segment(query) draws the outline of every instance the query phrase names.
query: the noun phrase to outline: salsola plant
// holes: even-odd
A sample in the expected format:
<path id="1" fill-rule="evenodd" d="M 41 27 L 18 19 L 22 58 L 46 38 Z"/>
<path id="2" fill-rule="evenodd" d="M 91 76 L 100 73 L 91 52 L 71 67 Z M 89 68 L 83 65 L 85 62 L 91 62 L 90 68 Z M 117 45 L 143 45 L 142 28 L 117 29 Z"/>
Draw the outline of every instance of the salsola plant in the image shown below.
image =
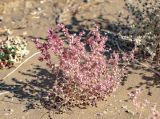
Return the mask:
<path id="1" fill-rule="evenodd" d="M 121 13 L 120 17 L 120 21 L 119 24 L 123 25 L 128 27 L 128 29 L 121 29 L 120 32 L 124 32 L 129 35 L 129 37 L 135 41 L 137 46 L 139 46 L 139 50 L 145 55 L 149 55 L 153 57 L 150 57 L 153 59 L 156 54 L 155 49 L 160 42 L 160 1 L 158 0 L 133 0 L 135 1 L 128 0 L 124 0 L 125 4 L 125 7 L 129 14 L 125 17 Z"/>
<path id="2" fill-rule="evenodd" d="M 30 52 L 27 49 L 27 42 L 25 40 L 18 36 L 8 36 L 7 38 L 0 41 L 0 69 L 3 68 L 8 67 L 12 67 L 14 64 L 19 63 L 23 60 L 23 58 Z"/>
<path id="3" fill-rule="evenodd" d="M 135 57 L 133 52 L 123 55 L 113 52 L 113 54 L 110 54 L 110 58 L 104 55 L 105 51 L 105 43 L 107 40 L 107 36 L 101 36 L 97 27 L 92 31 L 88 34 L 88 38 L 82 41 L 82 38 L 85 32 L 80 32 L 78 35 L 74 34 L 70 34 L 67 28 L 63 24 L 59 24 L 58 27 L 59 30 L 64 32 L 64 39 L 60 38 L 60 35 L 52 30 L 48 30 L 48 40 L 45 42 L 41 42 L 37 39 L 33 40 L 36 45 L 37 49 L 41 51 L 41 55 L 39 59 L 41 61 L 45 61 L 47 65 L 55 76 L 53 80 L 55 80 L 54 85 L 53 83 L 53 88 L 46 92 L 47 96 L 43 97 L 43 98 L 48 105 L 48 107 L 56 109 L 59 111 L 63 111 L 68 108 L 76 106 L 83 108 L 87 106 L 87 105 L 91 105 L 95 106 L 97 101 L 104 100 L 111 92 L 115 91 L 120 82 L 123 75 L 123 67 L 119 67 L 119 62 L 123 60 L 130 60 Z M 58 58 L 59 61 L 57 62 L 54 61 L 53 56 Z"/>

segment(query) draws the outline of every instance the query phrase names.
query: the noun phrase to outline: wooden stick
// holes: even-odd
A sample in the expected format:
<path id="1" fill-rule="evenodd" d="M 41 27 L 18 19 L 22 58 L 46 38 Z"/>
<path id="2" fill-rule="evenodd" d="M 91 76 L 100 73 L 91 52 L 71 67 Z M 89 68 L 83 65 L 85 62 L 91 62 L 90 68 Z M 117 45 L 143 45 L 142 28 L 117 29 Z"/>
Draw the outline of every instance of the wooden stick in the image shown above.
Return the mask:
<path id="1" fill-rule="evenodd" d="M 6 91 L 1 93 L 0 92 L 0 96 L 6 94 L 10 92 Z"/>

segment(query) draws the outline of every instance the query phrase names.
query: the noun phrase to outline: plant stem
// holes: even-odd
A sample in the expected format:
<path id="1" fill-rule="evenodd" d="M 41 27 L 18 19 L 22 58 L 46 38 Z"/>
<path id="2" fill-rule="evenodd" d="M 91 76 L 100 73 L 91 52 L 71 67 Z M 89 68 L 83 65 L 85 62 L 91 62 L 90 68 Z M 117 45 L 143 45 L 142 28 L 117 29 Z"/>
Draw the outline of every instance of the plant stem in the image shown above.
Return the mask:
<path id="1" fill-rule="evenodd" d="M 10 92 L 6 91 L 1 93 L 0 92 L 0 96 L 6 94 Z"/>
<path id="2" fill-rule="evenodd" d="M 142 109 L 141 109 L 139 117 L 139 119 L 141 119 L 142 113 Z"/>
<path id="3" fill-rule="evenodd" d="M 146 65 L 142 63 L 135 59 L 133 61 L 148 69 L 150 70 L 159 76 L 160 76 L 160 72 L 154 69 L 153 68 Z M 120 47 L 117 41 L 115 41 L 117 46 L 119 50 L 119 51 L 124 52 Z"/>
<path id="4" fill-rule="evenodd" d="M 37 52 L 35 53 L 22 62 L 21 64 L 8 74 L 4 77 L 2 78 L 3 80 L 7 78 L 7 77 L 13 73 L 26 62 L 33 57 L 40 53 L 41 52 Z"/>

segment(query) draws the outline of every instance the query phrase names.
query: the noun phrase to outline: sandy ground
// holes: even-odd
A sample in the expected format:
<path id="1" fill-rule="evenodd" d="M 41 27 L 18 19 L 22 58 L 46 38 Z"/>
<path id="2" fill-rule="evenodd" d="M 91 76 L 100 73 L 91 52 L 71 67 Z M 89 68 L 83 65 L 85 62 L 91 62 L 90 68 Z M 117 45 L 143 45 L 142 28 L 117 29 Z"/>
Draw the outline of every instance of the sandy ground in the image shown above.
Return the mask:
<path id="1" fill-rule="evenodd" d="M 0 119 L 50 119 L 50 117 L 53 119 L 138 119 L 140 114 L 140 110 L 135 108 L 132 102 L 128 100 L 128 93 L 133 90 L 137 88 L 141 88 L 143 89 L 142 93 L 139 98 L 143 103 L 145 99 L 157 104 L 157 107 L 160 111 L 160 102 L 159 98 L 160 92 L 160 77 L 156 76 L 151 72 L 140 66 L 135 64 L 127 69 L 128 75 L 126 79 L 122 81 L 122 85 L 120 85 L 119 89 L 110 96 L 107 101 L 98 103 L 98 107 L 89 107 L 86 109 L 80 109 L 74 108 L 73 111 L 69 111 L 63 114 L 55 114 L 51 111 L 48 111 L 42 103 L 37 97 L 43 89 L 45 91 L 48 84 L 46 79 L 39 78 L 45 75 L 49 75 L 49 73 L 46 69 L 46 65 L 38 61 L 37 62 L 38 55 L 31 59 L 26 63 L 21 66 L 17 71 L 4 80 L 0 80 L 0 115 Z M 71 25 L 84 25 L 93 24 L 92 20 L 95 21 L 101 16 L 101 20 L 103 20 L 104 25 L 107 25 L 108 21 L 116 19 L 116 15 L 119 11 L 123 11 L 123 0 L 87 0 L 90 2 L 86 3 L 81 0 L 67 2 L 67 0 L 11 0 L 0 0 L 0 26 L 1 30 L 0 34 L 4 36 L 7 35 L 4 31 L 6 27 L 12 35 L 19 35 L 23 36 L 27 38 L 30 36 L 37 36 L 42 38 L 42 39 L 46 38 L 46 33 L 49 27 L 53 27 L 56 23 L 61 22 Z M 142 110 L 142 114 L 141 119 L 147 118 L 151 113 L 149 110 L 151 106 Z M 6 75 L 15 68 L 0 70 L 0 79 Z M 29 42 L 29 48 L 30 52 L 29 56 L 36 52 L 36 50 L 33 43 Z M 68 6 L 72 6 L 72 9 L 68 10 Z M 5 94 L 1 94 L 1 93 L 6 91 L 9 91 Z M 74 13 L 78 8 L 78 13 Z"/>

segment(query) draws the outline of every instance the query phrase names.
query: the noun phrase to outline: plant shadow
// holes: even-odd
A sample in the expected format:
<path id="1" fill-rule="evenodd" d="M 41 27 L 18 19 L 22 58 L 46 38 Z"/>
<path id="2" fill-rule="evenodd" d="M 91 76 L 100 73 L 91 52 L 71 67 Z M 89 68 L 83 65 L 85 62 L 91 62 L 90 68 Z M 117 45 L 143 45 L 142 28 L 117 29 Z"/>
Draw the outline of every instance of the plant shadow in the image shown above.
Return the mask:
<path id="1" fill-rule="evenodd" d="M 99 17 L 98 17 L 94 19 L 88 19 L 78 20 L 73 14 L 71 21 L 71 23 L 66 25 L 66 26 L 69 30 L 70 33 L 77 34 L 82 31 L 84 31 L 86 34 L 82 37 L 82 41 L 86 39 L 90 34 L 90 30 L 96 26 L 97 25 L 99 26 L 99 30 L 100 32 L 103 36 L 107 36 L 108 39 L 106 41 L 106 49 L 112 48 L 114 50 L 118 52 L 120 49 L 124 51 L 124 52 L 131 51 L 134 47 L 134 41 L 133 43 L 132 38 L 130 41 L 126 39 L 125 41 L 119 34 L 121 31 L 121 34 L 125 36 L 129 36 L 128 31 L 132 31 L 132 28 L 126 25 L 122 24 L 118 24 L 118 22 L 112 22 L 107 19 L 102 18 L 101 14 Z M 126 32 L 127 30 L 128 32 Z M 118 43 L 118 47 L 117 45 Z"/>
<path id="2" fill-rule="evenodd" d="M 9 84 L 5 82 L 0 81 L 0 91 L 8 91 L 21 102 L 21 101 L 26 103 L 26 109 L 23 111 L 27 111 L 30 109 L 40 108 L 44 108 L 48 110 L 54 109 L 53 108 L 50 100 L 46 101 L 45 97 L 46 99 L 48 95 L 48 94 L 51 90 L 53 87 L 55 80 L 55 75 L 50 73 L 48 70 L 41 68 L 40 67 L 36 65 L 34 69 L 32 70 L 27 70 L 27 72 L 19 72 L 26 77 L 29 77 L 29 79 L 25 79 L 21 80 L 20 79 L 12 78 L 11 82 L 13 83 L 11 84 Z"/>
<path id="3" fill-rule="evenodd" d="M 156 74 L 155 74 L 151 71 L 148 69 L 144 69 L 144 68 L 142 69 L 149 73 L 150 72 L 152 72 L 153 75 L 149 76 L 145 74 L 147 73 L 138 73 L 139 76 L 143 78 L 140 80 L 143 80 L 139 82 L 136 86 L 132 86 L 128 87 L 128 90 L 133 90 L 138 88 L 142 88 L 143 89 L 144 87 L 146 91 L 147 89 L 147 95 L 152 96 L 153 92 L 152 91 L 153 88 L 160 88 L 160 76 Z M 160 70 L 158 70 L 156 71 L 160 72 Z"/>

